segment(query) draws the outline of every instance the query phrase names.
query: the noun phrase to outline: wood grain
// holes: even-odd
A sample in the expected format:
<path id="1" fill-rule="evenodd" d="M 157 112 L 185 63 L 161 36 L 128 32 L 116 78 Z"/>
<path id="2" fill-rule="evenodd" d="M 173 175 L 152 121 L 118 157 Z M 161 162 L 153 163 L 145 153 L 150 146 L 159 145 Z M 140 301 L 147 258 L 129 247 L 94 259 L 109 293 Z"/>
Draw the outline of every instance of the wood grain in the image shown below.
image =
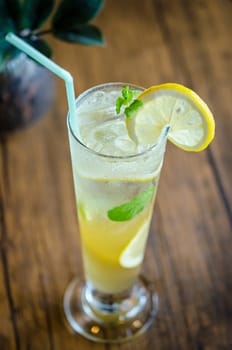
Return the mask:
<path id="1" fill-rule="evenodd" d="M 207 101 L 214 112 L 216 121 L 216 138 L 208 150 L 198 154 L 188 154 L 168 144 L 143 270 L 154 282 L 160 297 L 160 306 L 157 318 L 148 332 L 135 341 L 119 345 L 94 344 L 71 332 L 66 325 L 62 309 L 62 300 L 65 287 L 73 275 L 82 274 L 81 252 L 78 232 L 66 127 L 67 105 L 64 84 L 57 80 L 57 100 L 51 112 L 41 121 L 29 129 L 1 141 L 0 146 L 0 350 L 7 350 L 91 350 L 219 350 L 232 350 L 232 270 L 231 266 L 232 252 L 231 178 L 232 162 L 231 150 L 232 140 L 231 95 L 231 19 L 232 3 L 228 0 L 195 1 L 173 0 L 120 1 L 106 0 L 104 9 L 96 21 L 106 36 L 107 46 L 103 48 L 69 45 L 49 38 L 55 49 L 54 59 L 74 75 L 77 94 L 89 87 L 102 82 L 123 81 L 148 86 L 168 81 L 176 81 L 193 88 Z"/>

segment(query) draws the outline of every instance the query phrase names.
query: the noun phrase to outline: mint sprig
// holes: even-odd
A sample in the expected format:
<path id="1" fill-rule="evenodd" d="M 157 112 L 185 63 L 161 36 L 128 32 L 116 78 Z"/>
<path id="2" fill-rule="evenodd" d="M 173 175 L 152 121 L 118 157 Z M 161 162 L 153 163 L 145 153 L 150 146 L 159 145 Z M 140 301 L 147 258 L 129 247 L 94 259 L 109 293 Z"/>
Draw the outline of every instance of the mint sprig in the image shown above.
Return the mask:
<path id="1" fill-rule="evenodd" d="M 120 97 L 117 98 L 116 103 L 116 113 L 119 114 L 120 114 L 121 108 L 124 103 L 124 98 L 120 96 Z"/>
<path id="2" fill-rule="evenodd" d="M 127 118 L 132 118 L 135 114 L 135 113 L 143 104 L 143 102 L 141 100 L 135 99 L 135 97 L 138 93 L 138 91 L 129 89 L 129 86 L 125 86 L 122 90 L 121 96 L 118 97 L 116 101 L 116 113 L 119 114 L 120 114 L 122 106 L 126 106 L 124 112 Z"/>
<path id="3" fill-rule="evenodd" d="M 108 209 L 107 215 L 110 220 L 115 221 L 128 221 L 130 220 L 142 211 L 152 198 L 155 188 L 154 184 L 153 185 L 149 187 L 142 193 L 128 202 L 125 203 L 119 206 L 117 206 L 109 210 Z"/>
<path id="4" fill-rule="evenodd" d="M 142 107 L 143 103 L 141 100 L 136 99 L 127 107 L 126 107 L 124 112 L 128 119 L 129 117 L 130 119 L 134 117 L 136 111 L 141 107 Z"/>

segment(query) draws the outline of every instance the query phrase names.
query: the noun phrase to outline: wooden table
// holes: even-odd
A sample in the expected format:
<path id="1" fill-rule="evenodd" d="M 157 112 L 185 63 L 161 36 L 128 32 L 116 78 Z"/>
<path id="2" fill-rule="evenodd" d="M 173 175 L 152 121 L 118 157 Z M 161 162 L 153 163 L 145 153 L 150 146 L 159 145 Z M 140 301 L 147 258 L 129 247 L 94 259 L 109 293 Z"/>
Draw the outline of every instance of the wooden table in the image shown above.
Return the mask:
<path id="1" fill-rule="evenodd" d="M 130 0 L 122 1 L 107 0 L 104 9 L 96 21 L 104 33 L 107 41 L 105 48 L 76 46 L 50 40 L 55 49 L 54 59 L 74 75 L 77 94 L 95 84 L 112 81 L 125 81 L 147 86 L 169 81 L 182 83 L 196 90 L 208 103 L 214 112 L 217 126 L 215 142 L 205 151 L 198 154 L 186 153 L 169 144 L 162 174 L 143 270 L 154 283 L 160 296 L 159 312 L 155 322 L 148 332 L 135 341 L 119 345 L 94 344 L 71 332 L 66 325 L 62 309 L 62 299 L 65 287 L 72 277 L 82 273 L 81 257 L 66 126 L 67 106 L 63 81 L 57 81 L 57 99 L 50 113 L 39 123 L 13 137 L 1 141 L 0 152 L 0 350 L 7 350 L 86 350 L 90 349 L 101 350 L 161 350 L 232 350 L 232 224 L 231 207 L 232 199 L 231 180 L 232 160 L 231 77 L 231 42 L 232 2 L 225 0 L 152 0 L 140 1 Z"/>

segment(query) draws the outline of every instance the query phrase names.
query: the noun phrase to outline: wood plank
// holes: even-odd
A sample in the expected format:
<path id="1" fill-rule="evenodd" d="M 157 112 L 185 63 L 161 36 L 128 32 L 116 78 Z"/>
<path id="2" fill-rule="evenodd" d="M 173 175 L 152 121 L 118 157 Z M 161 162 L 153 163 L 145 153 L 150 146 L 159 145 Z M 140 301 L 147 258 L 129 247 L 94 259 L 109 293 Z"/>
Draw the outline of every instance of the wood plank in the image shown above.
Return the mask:
<path id="1" fill-rule="evenodd" d="M 212 167 L 217 185 L 220 192 L 228 215 L 232 224 L 232 215 L 231 210 L 232 196 L 231 185 L 232 157 L 229 145 L 232 140 L 232 125 L 230 116 L 230 98 L 231 94 L 230 83 L 230 78 L 232 75 L 230 35 L 232 31 L 230 16 L 228 15 L 232 13 L 231 3 L 227 2 L 219 5 L 219 1 L 205 2 L 197 1 L 188 3 L 180 1 L 178 10 L 176 7 L 177 2 L 173 2 L 171 6 L 165 6 L 165 2 L 154 2 L 154 6 L 156 17 L 160 24 L 160 28 L 164 41 L 166 41 L 170 54 L 173 58 L 174 72 L 177 72 L 177 80 L 180 69 L 185 76 L 180 77 L 180 82 L 185 83 L 199 93 L 210 106 L 215 115 L 216 123 L 216 137 L 208 152 L 208 159 Z"/>
<path id="2" fill-rule="evenodd" d="M 154 251 L 154 259 L 158 266 L 158 277 L 162 271 L 162 265 L 164 270 L 166 289 L 161 295 L 167 296 L 174 314 L 171 323 L 175 320 L 174 333 L 179 335 L 179 343 L 175 344 L 176 348 L 184 349 L 188 348 L 193 349 L 199 345 L 211 349 L 217 348 L 231 344 L 230 330 L 231 326 L 230 312 L 232 305 L 226 292 L 231 290 L 231 281 L 230 254 L 232 241 L 230 233 L 231 229 L 223 208 L 220 197 L 214 185 L 214 180 L 208 163 L 204 161 L 204 157 L 186 155 L 185 159 L 176 157 L 176 150 L 168 148 L 167 158 L 176 159 L 176 166 L 167 160 L 160 186 L 160 195 L 158 195 L 158 203 L 160 211 L 161 230 L 157 229 L 158 246 L 162 247 L 164 251 Z M 201 320 L 208 319 L 207 330 L 205 330 Z M 196 167 L 201 169 L 201 174 L 195 172 Z M 215 341 L 216 332 L 221 334 Z M 207 340 L 202 336 L 208 333 Z M 177 170 L 184 167 L 184 171 Z M 215 218 L 215 211 L 218 215 Z M 220 313 L 220 322 L 218 317 Z"/>
<path id="3" fill-rule="evenodd" d="M 1 140 L 1 144 L 0 163 L 0 169 L 3 171 L 0 171 L 0 326 L 0 349 L 5 350 L 12 348 L 17 344 L 18 340 L 17 328 L 16 327 L 15 320 L 12 316 L 14 309 L 14 303 L 12 299 L 11 286 L 10 281 L 8 261 L 8 251 L 12 248 L 13 242 L 8 239 L 4 214 L 5 211 L 4 206 L 4 202 L 3 198 L 5 197 L 7 192 L 5 186 L 4 187 L 5 182 L 3 179 L 3 175 L 7 175 L 4 166 L 6 155 L 5 141 Z"/>
<path id="4" fill-rule="evenodd" d="M 20 309 L 15 316 L 17 320 L 17 331 L 20 336 L 18 349 L 52 349 L 61 348 L 68 344 L 69 349 L 76 349 L 76 337 L 71 336 L 67 331 L 62 308 L 62 299 L 64 290 L 70 278 L 81 271 L 80 248 L 78 244 L 79 240 L 76 224 L 76 217 L 69 157 L 68 142 L 65 127 L 65 119 L 60 115 L 60 124 L 57 120 L 57 114 L 55 113 L 36 126 L 36 134 L 32 128 L 21 135 L 8 141 L 9 153 L 8 161 L 10 166 L 8 199 L 4 199 L 7 210 L 5 214 L 10 239 L 14 239 L 14 249 L 9 256 L 9 268 L 12 276 L 11 282 L 15 308 Z M 81 337 L 79 343 L 87 343 Z M 54 157 L 57 151 L 60 157 Z M 17 182 L 14 180 L 17 173 Z M 65 218 L 69 218 L 68 223 Z M 61 137 L 62 133 L 66 134 Z"/>

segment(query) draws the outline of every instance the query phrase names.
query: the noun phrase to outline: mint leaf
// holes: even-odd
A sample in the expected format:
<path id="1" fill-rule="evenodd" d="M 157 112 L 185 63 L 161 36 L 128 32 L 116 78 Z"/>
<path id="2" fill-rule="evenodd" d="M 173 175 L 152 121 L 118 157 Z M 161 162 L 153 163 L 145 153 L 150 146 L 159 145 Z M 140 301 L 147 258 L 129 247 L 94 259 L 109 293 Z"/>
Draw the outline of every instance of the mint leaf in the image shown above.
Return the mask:
<path id="1" fill-rule="evenodd" d="M 150 201 L 152 198 L 155 188 L 154 184 L 148 188 L 141 194 L 129 201 L 121 205 L 108 210 L 107 215 L 110 220 L 115 221 L 126 221 L 130 220 L 135 216 L 141 212 Z"/>
<path id="2" fill-rule="evenodd" d="M 124 86 L 126 87 L 123 87 L 122 91 L 122 95 L 125 100 L 127 99 L 129 91 L 129 86 Z"/>
<path id="3" fill-rule="evenodd" d="M 134 94 L 132 90 L 130 90 L 129 86 L 125 86 L 122 90 L 122 95 L 124 99 L 124 103 L 127 104 L 128 104 L 132 101 Z"/>
<path id="4" fill-rule="evenodd" d="M 124 86 L 121 93 L 123 95 L 116 99 L 116 113 L 119 114 L 123 105 L 127 106 L 124 111 L 125 115 L 129 118 L 131 118 L 133 117 L 135 112 L 143 105 L 142 101 L 136 99 L 133 101 L 134 98 L 138 95 L 139 91 L 135 90 L 130 90 L 129 86 Z"/>
<path id="5" fill-rule="evenodd" d="M 133 118 L 134 115 L 137 110 L 142 107 L 143 103 L 141 100 L 136 100 L 138 99 L 134 100 L 128 107 L 126 107 L 124 112 L 127 118 Z"/>
<path id="6" fill-rule="evenodd" d="M 124 100 L 123 97 L 118 97 L 116 101 L 116 113 L 119 114 L 122 106 L 124 104 Z"/>

